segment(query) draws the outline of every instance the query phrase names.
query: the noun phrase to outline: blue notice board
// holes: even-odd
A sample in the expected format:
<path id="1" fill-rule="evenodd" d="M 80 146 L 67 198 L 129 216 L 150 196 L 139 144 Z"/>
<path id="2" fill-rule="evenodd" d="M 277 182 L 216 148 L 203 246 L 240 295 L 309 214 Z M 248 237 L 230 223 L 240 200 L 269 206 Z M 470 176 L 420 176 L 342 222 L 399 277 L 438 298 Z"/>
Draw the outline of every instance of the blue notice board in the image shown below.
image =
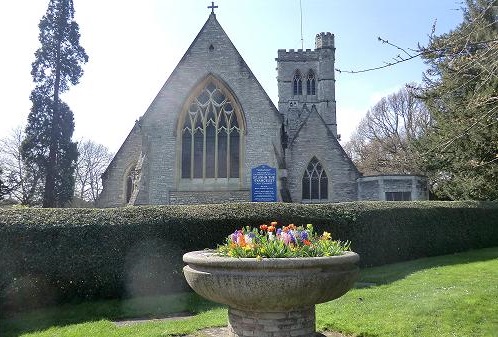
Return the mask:
<path id="1" fill-rule="evenodd" d="M 251 169 L 252 180 L 251 189 L 253 202 L 273 202 L 277 201 L 276 184 L 276 168 L 273 168 L 267 165 L 261 165 L 257 167 Z"/>

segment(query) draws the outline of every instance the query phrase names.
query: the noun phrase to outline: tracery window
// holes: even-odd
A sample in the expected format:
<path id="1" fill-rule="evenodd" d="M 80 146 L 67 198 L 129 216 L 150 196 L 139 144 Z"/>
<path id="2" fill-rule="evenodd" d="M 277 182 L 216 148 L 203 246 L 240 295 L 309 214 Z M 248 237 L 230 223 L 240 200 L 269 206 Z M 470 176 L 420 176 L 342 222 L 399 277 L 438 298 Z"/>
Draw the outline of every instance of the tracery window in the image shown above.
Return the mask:
<path id="1" fill-rule="evenodd" d="M 302 180 L 302 200 L 328 200 L 328 178 L 326 173 L 322 165 L 319 160 L 314 156 L 310 161 L 304 173 Z"/>
<path id="2" fill-rule="evenodd" d="M 293 94 L 294 96 L 298 95 L 302 95 L 302 76 L 299 70 L 296 70 L 296 71 L 293 78 Z"/>
<path id="3" fill-rule="evenodd" d="M 307 90 L 307 95 L 315 95 L 316 93 L 316 84 L 315 75 L 313 71 L 311 69 L 308 74 L 306 86 Z"/>
<path id="4" fill-rule="evenodd" d="M 239 178 L 240 160 L 240 147 L 241 129 L 237 116 L 237 108 L 227 91 L 218 81 L 209 80 L 199 93 L 193 97 L 187 105 L 187 110 L 181 133 L 181 178 L 187 179 L 224 178 Z"/>

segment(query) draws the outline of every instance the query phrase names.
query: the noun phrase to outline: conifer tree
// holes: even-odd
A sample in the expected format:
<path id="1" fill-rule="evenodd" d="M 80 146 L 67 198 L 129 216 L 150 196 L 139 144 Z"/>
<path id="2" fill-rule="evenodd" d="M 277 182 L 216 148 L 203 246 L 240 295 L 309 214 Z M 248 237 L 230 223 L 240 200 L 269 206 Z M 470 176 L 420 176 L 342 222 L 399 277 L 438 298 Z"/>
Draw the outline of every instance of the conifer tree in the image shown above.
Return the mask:
<path id="1" fill-rule="evenodd" d="M 39 39 L 41 46 L 35 53 L 35 60 L 32 65 L 32 74 L 35 85 L 30 97 L 32 104 L 25 132 L 26 136 L 22 145 L 23 159 L 30 165 L 36 167 L 44 178 L 43 207 L 62 207 L 71 200 L 74 190 L 74 172 L 78 154 L 76 143 L 71 140 L 74 129 L 73 114 L 68 105 L 62 101 L 60 95 L 69 89 L 70 85 L 76 85 L 83 73 L 82 65 L 88 61 L 88 57 L 84 49 L 79 43 L 80 34 L 78 25 L 74 20 L 74 8 L 72 0 L 50 0 L 47 10 L 39 25 L 40 30 Z"/>
<path id="2" fill-rule="evenodd" d="M 430 67 L 425 76 L 425 86 L 422 96 L 431 114 L 433 124 L 420 143 L 420 148 L 424 162 L 425 170 L 430 176 L 433 183 L 433 190 L 439 197 L 452 200 L 463 199 L 488 200 L 498 199 L 498 21 L 498 0 L 467 0 L 464 12 L 464 21 L 454 30 L 447 34 L 434 37 L 423 55 Z"/>

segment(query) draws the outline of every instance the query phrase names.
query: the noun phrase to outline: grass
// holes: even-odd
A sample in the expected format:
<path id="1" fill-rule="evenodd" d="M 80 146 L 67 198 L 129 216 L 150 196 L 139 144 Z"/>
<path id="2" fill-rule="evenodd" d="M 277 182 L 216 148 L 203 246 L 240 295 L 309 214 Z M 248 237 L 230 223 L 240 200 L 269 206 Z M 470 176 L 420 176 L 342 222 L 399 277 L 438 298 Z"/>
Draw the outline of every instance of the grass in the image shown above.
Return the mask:
<path id="1" fill-rule="evenodd" d="M 216 304 L 203 299 L 193 293 L 184 293 L 175 295 L 124 300 L 116 300 L 98 301 L 75 304 L 66 304 L 55 307 L 35 310 L 27 313 L 19 313 L 0 319 L 0 337 L 27 336 L 46 337 L 61 336 L 99 337 L 110 336 L 163 336 L 190 333 L 203 328 L 226 324 L 227 318 L 227 313 L 226 309 Z M 130 326 L 118 327 L 112 322 L 135 318 L 159 318 L 173 316 L 179 313 L 185 313 L 194 314 L 192 318 L 165 323 L 159 322 L 151 322 Z"/>
<path id="2" fill-rule="evenodd" d="M 498 336 L 498 247 L 445 256 L 417 260 L 364 270 L 360 281 L 373 285 L 369 288 L 355 289 L 344 296 L 334 301 L 319 305 L 317 311 L 317 329 L 339 331 L 360 336 L 394 336 L 399 337 L 408 336 L 447 337 Z"/>
<path id="3" fill-rule="evenodd" d="M 343 332 L 354 336 L 377 337 L 402 336 L 425 337 L 474 337 L 498 337 L 498 247 L 457 254 L 418 260 L 363 270 L 358 288 L 352 290 L 339 299 L 317 306 L 317 329 Z M 193 294 L 180 294 L 173 296 L 133 300 L 93 302 L 74 305 L 63 305 L 49 309 L 38 310 L 6 318 L 0 320 L 0 336 L 50 337 L 57 336 L 71 337 L 138 336 L 172 336 L 192 333 L 201 328 L 227 325 L 226 309 L 199 298 Z M 176 312 L 190 312 L 197 314 L 188 319 L 164 322 L 151 322 L 118 328 L 112 321 L 135 317 L 163 317 Z"/>

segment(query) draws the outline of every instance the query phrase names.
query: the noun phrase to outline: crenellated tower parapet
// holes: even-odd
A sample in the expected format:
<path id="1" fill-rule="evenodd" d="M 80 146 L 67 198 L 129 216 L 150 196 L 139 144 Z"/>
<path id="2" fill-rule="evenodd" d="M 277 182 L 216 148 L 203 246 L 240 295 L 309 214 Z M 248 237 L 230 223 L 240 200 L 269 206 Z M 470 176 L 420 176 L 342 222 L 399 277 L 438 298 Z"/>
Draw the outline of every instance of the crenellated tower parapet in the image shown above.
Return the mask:
<path id="1" fill-rule="evenodd" d="M 317 51 L 309 49 L 304 50 L 302 49 L 296 49 L 298 50 L 292 49 L 287 50 L 285 49 L 279 49 L 278 52 L 278 56 L 277 61 L 300 61 L 304 62 L 308 60 L 314 60 L 312 59 L 318 60 L 319 54 Z"/>
<path id="2" fill-rule="evenodd" d="M 334 35 L 329 32 L 322 32 L 318 34 L 316 34 L 315 41 L 315 48 L 318 49 L 326 48 L 333 49 L 335 48 L 334 43 Z"/>

